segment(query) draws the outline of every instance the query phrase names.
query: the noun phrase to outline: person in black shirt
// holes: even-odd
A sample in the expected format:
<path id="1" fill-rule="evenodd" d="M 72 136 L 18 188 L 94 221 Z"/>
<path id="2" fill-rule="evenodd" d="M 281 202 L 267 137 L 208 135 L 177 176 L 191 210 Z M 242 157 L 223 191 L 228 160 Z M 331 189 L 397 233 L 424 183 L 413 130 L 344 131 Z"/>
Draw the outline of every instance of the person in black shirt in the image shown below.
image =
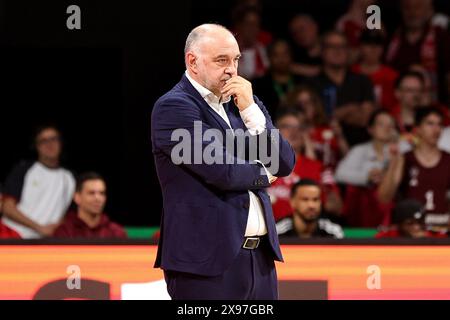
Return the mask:
<path id="1" fill-rule="evenodd" d="M 337 224 L 321 216 L 322 207 L 321 200 L 321 189 L 318 183 L 313 180 L 307 179 L 302 179 L 292 186 L 291 193 L 291 206 L 294 211 L 292 217 L 288 217 L 281 220 L 276 224 L 277 232 L 280 238 L 315 238 L 319 237 L 340 239 L 344 237 L 342 228 Z"/>
<path id="2" fill-rule="evenodd" d="M 268 109 L 270 115 L 274 117 L 281 101 L 285 98 L 286 94 L 294 89 L 295 85 L 299 83 L 300 79 L 299 77 L 292 74 L 290 70 L 292 59 L 291 49 L 288 43 L 283 40 L 277 40 L 268 47 L 268 53 L 270 64 L 270 70 L 266 75 L 253 81 L 253 87 L 255 94 L 263 99 Z"/>
<path id="3" fill-rule="evenodd" d="M 366 76 L 353 73 L 348 69 L 349 56 L 347 40 L 345 36 L 341 33 L 336 31 L 331 31 L 324 35 L 322 41 L 322 46 L 323 70 L 319 75 L 310 79 L 310 84 L 316 88 L 322 97 L 326 112 L 328 117 L 337 119 L 341 123 L 345 137 L 350 146 L 368 141 L 370 138 L 365 127 L 371 112 L 375 109 L 373 87 L 370 79 Z"/>
<path id="4" fill-rule="evenodd" d="M 305 14 L 298 14 L 290 21 L 289 30 L 292 42 L 293 56 L 293 62 L 290 69 L 296 74 L 302 76 L 316 76 L 320 71 L 322 63 L 320 38 L 319 33 L 319 26 L 312 16 Z"/>

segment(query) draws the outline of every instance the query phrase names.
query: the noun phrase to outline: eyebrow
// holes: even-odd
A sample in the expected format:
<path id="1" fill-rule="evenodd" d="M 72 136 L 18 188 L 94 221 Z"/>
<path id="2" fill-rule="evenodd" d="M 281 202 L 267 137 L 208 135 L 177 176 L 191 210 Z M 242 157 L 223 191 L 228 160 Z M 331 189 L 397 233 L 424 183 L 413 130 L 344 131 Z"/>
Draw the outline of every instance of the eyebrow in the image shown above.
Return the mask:
<path id="1" fill-rule="evenodd" d="M 220 55 L 218 56 L 217 56 L 213 59 L 228 58 L 228 56 L 226 55 Z M 243 55 L 239 54 L 234 58 L 239 58 Z"/>

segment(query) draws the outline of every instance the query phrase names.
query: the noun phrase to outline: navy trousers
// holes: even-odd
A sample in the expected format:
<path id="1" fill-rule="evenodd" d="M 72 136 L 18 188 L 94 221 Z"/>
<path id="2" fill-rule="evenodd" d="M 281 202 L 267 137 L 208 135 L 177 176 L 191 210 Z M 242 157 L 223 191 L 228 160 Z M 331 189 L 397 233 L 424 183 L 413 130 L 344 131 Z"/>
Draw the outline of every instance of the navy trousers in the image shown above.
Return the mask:
<path id="1" fill-rule="evenodd" d="M 250 250 L 242 248 L 230 267 L 222 275 L 214 277 L 209 277 L 180 272 L 164 270 L 164 273 L 169 295 L 175 300 L 278 300 L 278 295 L 277 276 L 273 257 L 270 253 L 267 243 L 262 243 L 259 247 L 253 250 Z"/>

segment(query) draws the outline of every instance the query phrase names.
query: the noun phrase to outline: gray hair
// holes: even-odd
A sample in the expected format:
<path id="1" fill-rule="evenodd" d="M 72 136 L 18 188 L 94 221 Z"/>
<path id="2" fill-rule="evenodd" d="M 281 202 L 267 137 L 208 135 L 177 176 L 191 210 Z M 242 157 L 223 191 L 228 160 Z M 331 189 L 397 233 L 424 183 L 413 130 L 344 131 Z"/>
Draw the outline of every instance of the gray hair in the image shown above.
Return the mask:
<path id="1" fill-rule="evenodd" d="M 230 30 L 223 26 L 219 24 L 203 24 L 199 26 L 198 26 L 191 31 L 188 35 L 186 41 L 184 51 L 185 56 L 187 52 L 194 50 L 194 48 L 198 45 L 199 41 L 203 39 L 207 33 L 213 29 L 220 29 L 228 31 L 230 34 L 234 36 Z"/>

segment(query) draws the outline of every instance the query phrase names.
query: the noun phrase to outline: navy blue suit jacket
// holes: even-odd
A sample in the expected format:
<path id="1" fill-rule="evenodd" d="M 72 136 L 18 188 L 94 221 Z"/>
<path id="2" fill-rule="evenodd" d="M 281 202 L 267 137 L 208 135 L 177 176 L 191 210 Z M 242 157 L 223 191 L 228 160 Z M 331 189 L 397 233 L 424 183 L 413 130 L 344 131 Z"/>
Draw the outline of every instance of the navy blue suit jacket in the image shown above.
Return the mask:
<path id="1" fill-rule="evenodd" d="M 249 190 L 253 191 L 262 202 L 273 259 L 283 261 L 281 253 L 269 196 L 265 190 L 270 184 L 260 165 L 249 159 L 243 164 L 217 164 L 174 164 L 171 158 L 172 149 L 180 141 L 171 141 L 172 132 L 176 129 L 184 128 L 194 137 L 194 121 L 201 121 L 203 132 L 207 129 L 214 128 L 222 131 L 224 135 L 228 125 L 205 101 L 192 85 L 184 74 L 181 81 L 167 93 L 158 99 L 152 111 L 151 128 L 152 149 L 163 198 L 163 209 L 161 221 L 161 231 L 155 267 L 160 267 L 165 270 L 179 271 L 208 276 L 216 276 L 223 273 L 237 255 L 243 243 L 249 210 Z M 255 101 L 266 117 L 266 126 L 268 134 L 263 137 L 278 151 L 279 170 L 274 174 L 279 177 L 289 175 L 295 165 L 295 154 L 291 146 L 280 136 L 276 147 L 270 129 L 275 129 L 266 109 L 260 100 L 254 97 Z M 232 98 L 229 104 L 230 111 L 229 116 L 233 129 L 246 129 Z M 209 143 L 204 141 L 200 146 L 203 150 Z"/>

